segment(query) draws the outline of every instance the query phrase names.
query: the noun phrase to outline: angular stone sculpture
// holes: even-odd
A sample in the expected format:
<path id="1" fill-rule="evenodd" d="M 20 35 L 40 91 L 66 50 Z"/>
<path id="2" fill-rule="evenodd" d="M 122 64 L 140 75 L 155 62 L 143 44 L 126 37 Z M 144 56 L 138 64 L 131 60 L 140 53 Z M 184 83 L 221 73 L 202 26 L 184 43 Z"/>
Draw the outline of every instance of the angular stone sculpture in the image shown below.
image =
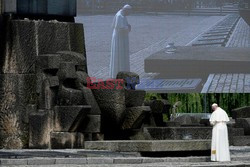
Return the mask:
<path id="1" fill-rule="evenodd" d="M 129 89 L 135 90 L 135 86 L 140 83 L 139 75 L 135 73 L 131 72 L 119 72 L 116 77 L 116 79 L 123 79 L 125 83 L 126 88 Z"/>

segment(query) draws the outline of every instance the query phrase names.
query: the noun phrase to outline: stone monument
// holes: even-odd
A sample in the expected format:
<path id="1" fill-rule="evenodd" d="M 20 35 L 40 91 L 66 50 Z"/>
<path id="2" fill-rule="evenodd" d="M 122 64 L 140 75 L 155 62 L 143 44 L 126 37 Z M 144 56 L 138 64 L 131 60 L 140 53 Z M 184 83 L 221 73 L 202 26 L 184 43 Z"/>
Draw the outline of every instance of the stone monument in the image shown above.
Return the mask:
<path id="1" fill-rule="evenodd" d="M 76 14 L 76 0 L 63 0 L 59 1 L 51 0 L 4 0 L 1 4 L 0 30 L 1 28 L 0 74 L 0 148 L 10 149 L 31 148 L 45 148 L 57 149 L 70 148 L 84 148 L 84 141 L 102 140 L 105 137 L 115 139 L 123 139 L 128 138 L 134 135 L 140 130 L 144 120 L 145 115 L 150 112 L 150 107 L 142 106 L 144 99 L 145 91 L 140 91 L 134 90 L 135 85 L 139 83 L 139 75 L 127 72 L 122 72 L 117 75 L 117 79 L 123 81 L 119 89 L 105 89 L 105 85 L 107 81 L 94 83 L 89 83 L 88 78 L 87 61 L 84 38 L 84 32 L 83 25 L 74 22 L 74 17 Z M 89 89 L 89 84 L 100 84 L 104 86 L 99 89 Z M 136 77 L 136 81 L 124 82 L 129 77 Z"/>

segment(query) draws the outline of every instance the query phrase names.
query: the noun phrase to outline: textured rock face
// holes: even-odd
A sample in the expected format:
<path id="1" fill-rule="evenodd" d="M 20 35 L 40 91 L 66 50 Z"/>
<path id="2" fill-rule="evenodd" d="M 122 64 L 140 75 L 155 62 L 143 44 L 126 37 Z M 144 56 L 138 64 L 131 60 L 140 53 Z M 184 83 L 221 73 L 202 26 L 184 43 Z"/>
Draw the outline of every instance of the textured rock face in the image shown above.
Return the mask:
<path id="1" fill-rule="evenodd" d="M 83 120 L 91 110 L 91 106 L 55 106 L 54 115 L 54 122 L 53 131 L 58 132 L 76 132 L 77 130 L 77 129 Z"/>
<path id="2" fill-rule="evenodd" d="M 250 106 L 246 106 L 248 107 L 243 107 L 232 110 L 232 115 L 233 119 L 242 118 L 250 118 Z"/>
<path id="3" fill-rule="evenodd" d="M 50 135 L 51 141 L 50 141 L 52 150 L 53 149 L 66 149 L 83 148 L 84 146 L 84 135 L 81 133 L 63 132 L 52 132 Z"/>
<path id="4" fill-rule="evenodd" d="M 144 102 L 144 98 L 146 94 L 146 92 L 142 90 L 125 90 L 125 97 L 126 103 L 126 107 L 133 107 L 142 106 L 143 102 Z"/>
<path id="5" fill-rule="evenodd" d="M 99 89 L 95 89 L 97 90 L 93 90 L 93 92 L 99 105 L 102 112 L 103 122 L 105 126 L 109 124 L 111 124 L 115 126 L 119 126 L 119 128 L 124 117 L 124 113 L 126 108 L 125 101 L 125 90 L 123 89 L 119 90 Z"/>
<path id="6" fill-rule="evenodd" d="M 82 24 L 70 23 L 55 22 L 24 20 L 13 20 L 9 23 L 11 28 L 6 34 L 7 41 L 6 46 L 6 51 L 5 56 L 1 57 L 2 64 L 5 64 L 3 69 L 1 69 L 2 73 L 35 73 L 35 62 L 38 55 L 49 54 L 57 53 L 67 55 L 67 52 L 58 52 L 61 51 L 71 51 L 86 55 L 85 47 L 84 42 L 84 37 L 83 28 Z M 86 64 L 85 66 L 85 71 L 87 71 Z M 84 63 L 81 64 L 84 65 Z"/>
<path id="7" fill-rule="evenodd" d="M 57 130 L 73 131 L 78 128 L 80 120 L 85 117 L 79 113 L 73 111 L 80 105 L 87 105 L 87 99 L 90 96 L 83 96 L 83 92 L 76 83 L 78 73 L 87 73 L 86 57 L 84 41 L 84 33 L 82 24 L 48 21 L 18 20 L 10 20 L 6 25 L 4 48 L 0 60 L 1 65 L 0 70 L 0 136 L 1 141 L 0 148 L 26 148 L 29 146 L 32 148 L 47 148 L 51 145 L 50 134 L 54 128 Z M 55 105 L 68 105 L 69 109 L 59 114 L 54 112 Z M 59 127 L 53 127 L 56 116 L 58 122 L 63 121 L 64 125 Z M 101 113 L 96 108 L 96 113 Z M 81 86 L 85 86 L 84 82 Z M 93 97 L 91 100 L 94 101 Z M 71 111 L 74 113 L 69 113 Z"/>
<path id="8" fill-rule="evenodd" d="M 139 107 L 134 107 L 126 108 L 126 114 L 122 127 L 122 129 L 140 129 L 143 123 L 145 117 L 148 112 L 150 112 L 150 107 L 146 106 L 137 106 Z"/>
<path id="9" fill-rule="evenodd" d="M 34 103 L 36 100 L 36 95 L 35 90 L 36 80 L 35 75 L 13 74 L 0 74 L 0 132 L 0 137 L 2 142 L 0 144 L 0 148 L 20 148 L 24 145 L 27 145 L 27 140 L 23 140 L 26 138 L 28 126 L 23 120 L 27 120 L 26 105 Z"/>
<path id="10" fill-rule="evenodd" d="M 180 116 L 173 120 L 177 122 L 178 122 L 182 125 L 191 125 L 193 123 L 192 118 L 192 116 L 188 115 L 182 115 L 184 116 Z"/>
<path id="11" fill-rule="evenodd" d="M 120 141 L 95 141 L 93 142 L 89 141 L 85 143 L 86 150 L 87 149 L 116 151 L 119 152 L 152 152 L 173 151 L 193 151 L 210 150 L 211 148 L 211 140 L 160 140 L 162 141 L 153 140 L 135 141 L 124 140 Z"/>
<path id="12" fill-rule="evenodd" d="M 99 81 L 89 85 L 86 55 L 85 51 L 83 27 L 81 24 L 52 21 L 10 20 L 6 26 L 6 30 L 4 48 L 4 52 L 0 58 L 0 142 L 0 148 L 76 148 L 83 148 L 83 140 L 101 140 L 103 137 L 101 133 L 101 128 L 115 135 L 120 135 L 127 138 L 132 135 L 136 136 L 144 121 L 145 116 L 150 114 L 150 107 L 146 106 L 142 106 L 146 92 L 134 90 L 135 85 L 139 83 L 139 75 L 129 72 L 122 72 L 117 75 L 118 80 Z"/>
<path id="13" fill-rule="evenodd" d="M 51 116 L 51 112 L 45 111 L 41 111 L 38 113 L 32 113 L 29 118 L 29 148 L 44 149 L 49 148 L 50 133 L 52 130 L 52 123 L 51 125 L 52 120 Z"/>
<path id="14" fill-rule="evenodd" d="M 236 119 L 236 122 L 235 127 L 240 128 L 244 128 L 244 134 L 246 135 L 250 135 L 250 118 L 240 118 Z"/>

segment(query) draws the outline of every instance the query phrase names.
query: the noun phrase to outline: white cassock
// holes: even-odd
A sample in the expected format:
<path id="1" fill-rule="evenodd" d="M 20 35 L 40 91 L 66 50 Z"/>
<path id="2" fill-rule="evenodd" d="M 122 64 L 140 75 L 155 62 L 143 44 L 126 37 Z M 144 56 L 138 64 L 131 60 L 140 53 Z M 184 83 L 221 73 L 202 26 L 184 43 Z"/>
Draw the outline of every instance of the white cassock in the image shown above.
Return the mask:
<path id="1" fill-rule="evenodd" d="M 212 114 L 210 120 L 211 125 L 213 125 L 212 135 L 211 154 L 211 161 L 230 161 L 230 154 L 228 136 L 228 131 L 227 124 L 226 124 L 229 120 L 227 113 L 222 109 L 219 106 Z"/>
<path id="2" fill-rule="evenodd" d="M 118 11 L 114 18 L 112 26 L 113 30 L 111 46 L 111 51 L 110 70 L 110 74 L 111 78 L 116 78 L 117 73 L 121 71 L 130 71 L 129 56 L 129 25 L 126 16 L 123 16 L 121 12 L 123 10 L 121 9 L 122 10 Z"/>

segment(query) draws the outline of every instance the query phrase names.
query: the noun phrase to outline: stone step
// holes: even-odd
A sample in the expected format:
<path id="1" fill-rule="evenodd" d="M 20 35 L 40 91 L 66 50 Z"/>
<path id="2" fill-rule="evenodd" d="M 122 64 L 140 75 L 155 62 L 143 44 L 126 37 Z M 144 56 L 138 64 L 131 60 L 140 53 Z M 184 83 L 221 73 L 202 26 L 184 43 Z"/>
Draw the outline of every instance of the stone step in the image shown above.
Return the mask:
<path id="1" fill-rule="evenodd" d="M 250 146 L 250 136 L 234 136 L 233 139 L 233 145 L 236 146 Z"/>
<path id="2" fill-rule="evenodd" d="M 126 157 L 99 157 L 69 158 L 38 158 L 16 159 L 0 159 L 1 167 L 7 166 L 20 165 L 30 166 L 45 165 L 47 166 L 56 165 L 61 167 L 63 165 L 71 165 L 69 166 L 78 165 L 98 166 L 102 167 L 106 164 L 108 167 L 113 166 L 117 167 L 118 166 L 138 166 L 142 167 L 164 166 L 164 167 L 169 166 L 181 166 L 185 167 L 192 166 L 221 166 L 225 167 L 226 166 L 239 166 L 250 165 L 249 156 L 239 157 L 231 157 L 231 162 L 210 162 L 210 157 L 208 156 L 206 157 L 187 157 L 179 158 L 181 157 L 167 158 L 146 158 L 142 157 L 136 158 L 130 157 L 124 158 Z"/>
<path id="3" fill-rule="evenodd" d="M 85 144 L 85 149 L 94 150 L 105 150 L 123 152 L 158 152 L 179 151 L 205 151 L 210 150 L 211 140 L 133 140 L 114 140 L 112 141 L 86 141 Z"/>
<path id="4" fill-rule="evenodd" d="M 211 139 L 212 135 L 212 127 L 145 127 L 143 128 L 143 132 L 146 136 L 146 134 L 150 136 L 152 140 L 180 140 L 185 138 L 186 137 L 190 136 L 195 140 L 207 139 Z M 240 136 L 244 136 L 244 129 L 242 128 L 234 128 L 228 127 L 228 130 L 230 145 L 233 145 L 233 137 Z"/>

